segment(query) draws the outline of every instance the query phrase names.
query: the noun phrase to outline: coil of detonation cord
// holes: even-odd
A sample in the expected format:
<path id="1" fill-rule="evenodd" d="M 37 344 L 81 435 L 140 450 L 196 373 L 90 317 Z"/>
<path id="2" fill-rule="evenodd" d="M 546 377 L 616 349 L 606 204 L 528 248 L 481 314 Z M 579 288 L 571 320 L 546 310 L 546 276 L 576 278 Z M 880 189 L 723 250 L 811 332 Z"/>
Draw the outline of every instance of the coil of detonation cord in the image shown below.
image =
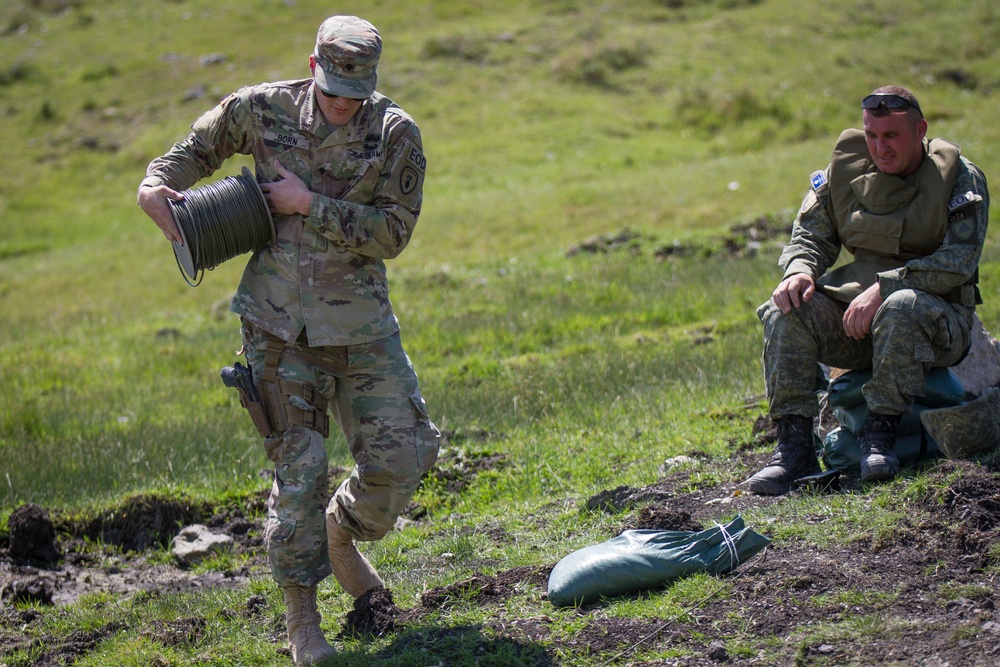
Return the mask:
<path id="1" fill-rule="evenodd" d="M 227 177 L 214 183 L 185 192 L 183 201 L 168 200 L 169 208 L 182 238 L 181 242 L 174 241 L 172 245 L 177 263 L 186 282 L 193 288 L 200 284 L 206 270 L 211 270 L 226 261 L 244 253 L 258 250 L 275 239 L 273 222 L 265 199 L 254 175 L 244 166 L 241 175 Z"/>

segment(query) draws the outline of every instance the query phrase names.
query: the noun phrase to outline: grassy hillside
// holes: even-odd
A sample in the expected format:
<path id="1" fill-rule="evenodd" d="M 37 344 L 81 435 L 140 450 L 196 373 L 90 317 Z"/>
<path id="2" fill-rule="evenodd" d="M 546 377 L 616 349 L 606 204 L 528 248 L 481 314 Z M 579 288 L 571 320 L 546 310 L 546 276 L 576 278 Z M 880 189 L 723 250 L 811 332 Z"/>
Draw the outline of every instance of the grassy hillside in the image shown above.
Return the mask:
<path id="1" fill-rule="evenodd" d="M 378 25 L 385 43 L 379 88 L 413 115 L 422 130 L 428 162 L 424 212 L 410 248 L 389 266 L 394 305 L 433 417 L 450 438 L 437 473 L 417 495 L 423 518 L 366 551 L 385 573 L 401 606 L 413 606 L 426 589 L 458 582 L 477 572 L 550 565 L 574 549 L 606 539 L 634 519 L 636 507 L 609 514 L 580 511 L 594 494 L 623 485 L 638 489 L 675 479 L 674 496 L 711 493 L 693 514 L 707 525 L 732 514 L 732 491 L 769 448 L 754 445 L 753 421 L 761 414 L 760 325 L 753 312 L 780 276 L 775 262 L 784 232 L 749 248 L 740 228 L 780 229 L 791 222 L 813 170 L 824 167 L 839 130 L 860 124 L 859 100 L 879 84 L 904 84 L 918 95 L 934 136 L 950 138 L 991 177 L 1000 171 L 999 10 L 988 0 L 803 3 L 790 0 L 396 1 L 330 3 L 268 0 L 8 0 L 0 9 L 0 200 L 0 520 L 25 501 L 44 505 L 69 526 L 73 517 L 113 515 L 123 499 L 144 493 L 224 504 L 257 497 L 267 463 L 251 424 L 218 379 L 218 369 L 237 360 L 238 324 L 227 309 L 243 261 L 228 261 L 192 290 L 181 278 L 168 244 L 133 202 L 147 163 L 185 135 L 192 120 L 240 85 L 305 76 L 317 26 L 332 11 L 361 14 Z M 250 588 L 155 602 L 94 595 L 60 617 L 48 610 L 26 632 L 40 640 L 0 664 L 27 665 L 76 630 L 103 628 L 105 607 L 122 627 L 99 637 L 77 664 L 281 664 L 279 631 L 234 621 L 221 612 L 264 594 L 271 620 L 281 612 L 260 568 Z M 571 639 L 598 619 L 672 619 L 717 584 L 708 577 L 662 592 L 601 606 L 594 616 L 554 613 L 530 586 L 499 612 L 456 603 L 409 633 L 372 642 L 344 640 L 345 664 L 423 664 L 419 632 L 453 632 L 435 658 L 447 664 L 610 664 L 617 648 L 583 649 Z M 884 538 L 894 523 L 940 495 L 961 474 L 930 468 L 912 471 L 898 482 L 830 498 L 796 497 L 742 508 L 757 527 L 810 562 Z M 902 627 L 892 605 L 902 588 L 848 602 L 869 625 L 828 611 L 857 591 L 849 584 L 802 604 L 825 613 L 788 631 L 753 626 L 753 595 L 738 587 L 730 596 L 729 655 L 750 664 L 877 664 L 870 654 L 809 652 L 824 642 L 860 650 L 874 633 L 909 639 L 932 622 Z M 188 605 L 210 628 L 194 642 L 164 646 L 142 623 L 175 617 Z M 991 238 L 981 268 L 982 320 L 1000 330 L 1000 249 Z M 699 650 L 660 643 L 622 658 L 619 664 L 701 664 Z M 546 616 L 551 635 L 511 648 L 504 624 Z M 943 609 L 954 599 L 994 599 L 992 578 L 975 590 L 934 589 L 931 606 Z M 324 612 L 332 629 L 350 605 L 334 584 L 326 583 Z M 674 479 L 662 465 L 682 453 L 703 461 Z M 331 438 L 332 464 L 350 465 L 345 443 Z M 23 625 L 23 608 L 15 620 L 0 620 L 0 641 Z M 457 632 L 467 626 L 486 627 L 485 639 Z M 218 177 L 240 170 L 236 159 Z"/>

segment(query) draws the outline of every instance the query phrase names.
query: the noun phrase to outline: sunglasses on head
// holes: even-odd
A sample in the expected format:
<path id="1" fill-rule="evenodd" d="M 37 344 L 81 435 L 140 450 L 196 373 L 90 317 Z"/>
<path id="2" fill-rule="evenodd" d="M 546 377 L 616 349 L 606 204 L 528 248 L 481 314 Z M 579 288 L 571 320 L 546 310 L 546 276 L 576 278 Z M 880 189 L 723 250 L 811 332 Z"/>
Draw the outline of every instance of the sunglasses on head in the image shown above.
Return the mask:
<path id="1" fill-rule="evenodd" d="M 887 93 L 873 93 L 864 98 L 862 102 L 862 109 L 871 111 L 881 108 L 892 110 L 896 110 L 912 108 L 918 111 L 922 117 L 922 111 L 916 102 L 912 102 L 901 96 Z"/>

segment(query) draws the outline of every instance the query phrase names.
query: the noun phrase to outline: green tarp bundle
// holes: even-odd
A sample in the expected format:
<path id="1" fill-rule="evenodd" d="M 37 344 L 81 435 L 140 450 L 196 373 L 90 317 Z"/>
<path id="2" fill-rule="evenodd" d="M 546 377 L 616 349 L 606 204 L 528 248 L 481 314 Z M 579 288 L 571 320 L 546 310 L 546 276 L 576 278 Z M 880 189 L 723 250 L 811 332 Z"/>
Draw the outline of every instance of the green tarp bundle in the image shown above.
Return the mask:
<path id="1" fill-rule="evenodd" d="M 560 560 L 551 572 L 548 583 L 548 600 L 557 607 L 584 605 L 605 598 L 663 586 L 682 577 L 699 572 L 717 574 L 731 571 L 766 547 L 771 540 L 745 527 L 743 517 L 737 516 L 729 523 L 701 531 L 628 530 L 611 540 L 575 551 Z"/>

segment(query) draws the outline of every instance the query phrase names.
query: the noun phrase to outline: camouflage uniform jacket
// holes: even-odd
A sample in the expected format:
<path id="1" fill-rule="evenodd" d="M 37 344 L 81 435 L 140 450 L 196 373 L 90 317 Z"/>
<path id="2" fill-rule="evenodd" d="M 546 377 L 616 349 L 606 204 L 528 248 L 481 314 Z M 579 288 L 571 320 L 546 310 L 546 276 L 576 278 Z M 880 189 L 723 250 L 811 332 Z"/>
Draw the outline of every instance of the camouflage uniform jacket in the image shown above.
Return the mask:
<path id="1" fill-rule="evenodd" d="M 390 305 L 384 260 L 398 255 L 408 244 L 420 213 L 425 165 L 420 134 L 415 122 L 389 99 L 375 92 L 346 126 L 329 129 L 315 101 L 312 79 L 249 86 L 231 95 L 193 124 L 191 134 L 149 165 L 143 184 L 163 184 L 182 191 L 216 171 L 226 159 L 238 153 L 253 156 L 259 183 L 280 180 L 272 164 L 275 159 L 300 178 L 314 194 L 309 215 L 274 215 L 276 240 L 251 256 L 230 309 L 286 341 L 294 341 L 305 328 L 309 346 L 348 345 L 369 342 L 395 333 L 399 327 Z"/>
<path id="2" fill-rule="evenodd" d="M 860 290 L 878 281 L 882 298 L 902 289 L 913 289 L 943 296 L 950 302 L 973 308 L 980 301 L 976 284 L 979 260 L 987 232 L 989 199 L 985 176 L 972 162 L 959 155 L 957 146 L 933 139 L 925 148 L 947 144 L 955 155 L 953 170 L 954 184 L 949 191 L 936 194 L 941 203 L 940 209 L 926 219 L 920 219 L 927 213 L 909 208 L 893 242 L 900 248 L 896 253 L 850 248 L 855 254 L 859 270 L 869 269 L 870 275 L 860 283 Z M 823 171 L 816 172 L 811 176 L 812 187 L 805 197 L 793 227 L 792 237 L 779 258 L 785 277 L 798 273 L 805 273 L 822 284 L 828 270 L 837 260 L 851 233 L 852 217 L 857 225 L 857 214 L 844 213 L 839 216 L 832 200 L 838 176 L 829 166 Z M 860 130 L 847 130 L 842 136 L 838 148 L 848 139 L 852 141 L 861 172 L 872 173 L 876 170 L 868 155 Z M 918 182 L 888 177 L 912 186 L 933 182 L 933 178 Z M 920 246 L 927 248 L 927 234 L 932 234 L 929 251 L 913 252 L 913 248 Z"/>

